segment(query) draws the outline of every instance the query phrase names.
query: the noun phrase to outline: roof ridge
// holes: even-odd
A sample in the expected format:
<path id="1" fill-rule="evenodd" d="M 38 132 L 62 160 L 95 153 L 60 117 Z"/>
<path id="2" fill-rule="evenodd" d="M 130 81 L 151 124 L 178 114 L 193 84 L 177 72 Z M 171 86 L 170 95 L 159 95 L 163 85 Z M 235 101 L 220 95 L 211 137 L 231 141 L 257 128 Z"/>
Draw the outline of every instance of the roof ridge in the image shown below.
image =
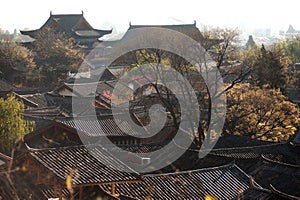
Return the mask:
<path id="1" fill-rule="evenodd" d="M 119 164 L 121 164 L 132 172 L 129 173 L 133 173 L 139 176 L 140 174 L 133 169 L 122 161 L 117 157 L 115 156 L 109 151 L 105 148 L 100 145 L 102 144 L 92 144 L 86 145 L 72 146 L 62 147 L 50 148 L 38 149 L 30 148 L 25 142 L 26 147 L 30 153 L 39 152 L 47 152 L 53 150 L 51 151 L 56 151 L 72 149 L 82 149 L 82 148 L 87 150 L 92 157 L 93 155 L 94 158 L 100 162 L 102 162 L 95 157 L 94 157 L 93 152 L 90 152 L 90 149 L 87 147 L 97 148 L 97 149 L 99 148 L 104 152 L 109 155 L 112 159 Z"/>
<path id="2" fill-rule="evenodd" d="M 11 88 L 10 91 L 20 90 L 22 89 L 16 86 L 8 80 L 6 78 L 2 77 L 0 79 L 0 83 L 1 82 L 10 86 L 11 86 L 12 90 Z M 1 74 L 1 69 L 0 72 Z"/>
<path id="3" fill-rule="evenodd" d="M 60 123 L 61 122 L 70 121 L 81 120 L 92 121 L 90 120 L 96 121 L 100 121 L 110 119 L 114 119 L 112 114 L 105 114 L 107 115 L 103 115 L 101 116 L 106 118 L 100 118 L 100 119 L 96 117 L 96 119 L 94 115 L 88 116 L 72 116 L 59 119 L 55 120 L 56 121 Z"/>
<path id="4" fill-rule="evenodd" d="M 24 96 L 17 93 L 18 92 L 11 91 L 11 93 L 15 95 L 17 97 L 27 101 L 28 102 L 32 104 L 37 107 L 38 107 L 38 103 L 36 103 L 26 97 L 24 97 Z"/>
<path id="5" fill-rule="evenodd" d="M 285 193 L 277 189 L 271 184 L 270 185 L 271 191 L 280 196 L 291 199 L 295 200 L 299 200 L 299 197 Z"/>
<path id="6" fill-rule="evenodd" d="M 142 25 L 144 24 L 140 24 L 132 25 L 130 22 L 130 27 L 158 27 L 173 26 L 194 26 L 196 27 L 195 23 L 191 23 L 190 25 L 190 23 L 184 24 L 186 23 L 178 24 L 160 24 L 162 25 L 156 24 L 151 24 L 147 25 L 147 24 Z"/>
<path id="7" fill-rule="evenodd" d="M 2 158 L 8 160 L 12 160 L 12 157 L 11 157 L 0 152 L 0 158 Z"/>
<path id="8" fill-rule="evenodd" d="M 278 146 L 285 145 L 288 143 L 284 142 L 286 143 L 278 143 L 262 145 L 249 146 L 243 147 L 237 147 L 225 148 L 221 148 L 213 149 L 215 148 L 209 149 L 197 150 L 188 148 L 188 149 L 185 150 L 196 152 L 205 152 L 209 151 L 209 153 L 215 153 L 223 151 L 234 150 L 245 150 L 260 148 L 265 147 Z M 180 148 L 184 148 L 178 145 L 178 144 L 174 142 L 175 145 Z"/>
<path id="9" fill-rule="evenodd" d="M 227 168 L 237 167 L 238 166 L 234 163 L 229 163 L 229 164 L 213 167 L 204 168 L 192 170 L 189 170 L 177 172 L 166 173 L 158 174 L 146 174 L 141 177 L 145 177 L 149 176 L 147 177 L 163 176 L 173 175 L 180 174 L 186 174 L 196 172 L 211 171 L 211 170 Z"/>
<path id="10" fill-rule="evenodd" d="M 268 162 L 273 163 L 280 165 L 282 165 L 288 167 L 300 168 L 300 165 L 292 164 L 284 162 L 274 160 L 267 157 L 263 154 L 261 154 L 261 156 L 263 159 L 264 160 Z"/>
<path id="11" fill-rule="evenodd" d="M 241 147 L 237 147 L 221 148 L 213 149 L 210 151 L 218 152 L 216 151 L 232 150 L 241 150 L 252 149 L 264 147 L 279 146 L 287 144 L 286 142 L 282 142 L 282 143 L 264 144 L 260 145 L 249 146 Z"/>
<path id="12" fill-rule="evenodd" d="M 72 13 L 74 14 L 51 14 L 52 17 L 59 16 L 83 16 L 81 12 L 81 14 L 76 14 Z"/>
<path id="13" fill-rule="evenodd" d="M 56 150 L 57 151 L 67 149 L 72 149 L 85 147 L 86 149 L 86 146 L 91 146 L 89 145 L 82 145 L 72 146 L 58 147 L 46 148 L 40 149 L 29 147 L 27 143 L 25 143 L 25 145 L 28 151 L 33 153 L 36 152 L 44 152 L 52 150 Z M 100 146 L 99 144 L 98 146 Z"/>
<path id="14" fill-rule="evenodd" d="M 110 82 L 114 82 L 117 80 L 115 79 L 111 80 L 107 80 L 101 81 L 100 80 L 98 81 L 83 83 L 64 83 L 64 85 L 69 86 L 74 86 L 89 85 L 103 83 L 109 84 Z"/>

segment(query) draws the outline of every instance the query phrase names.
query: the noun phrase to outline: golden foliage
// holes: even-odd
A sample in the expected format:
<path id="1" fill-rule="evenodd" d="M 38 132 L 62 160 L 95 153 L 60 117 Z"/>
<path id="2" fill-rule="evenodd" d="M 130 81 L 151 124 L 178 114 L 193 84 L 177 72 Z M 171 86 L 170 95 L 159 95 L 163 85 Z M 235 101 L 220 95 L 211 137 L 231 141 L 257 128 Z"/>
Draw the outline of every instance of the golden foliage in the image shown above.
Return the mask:
<path id="1" fill-rule="evenodd" d="M 247 84 L 237 84 L 234 88 L 227 93 L 228 103 L 228 107 L 226 129 L 228 133 L 239 135 L 246 135 L 255 138 L 273 141 L 283 141 L 288 139 L 295 131 L 297 126 L 300 126 L 299 109 L 282 94 L 279 89 L 267 89 L 267 85 L 261 88 Z"/>
<path id="2" fill-rule="evenodd" d="M 78 177 L 78 170 L 76 169 L 69 169 L 69 173 L 66 178 L 66 187 L 70 193 L 72 195 L 74 191 L 73 189 L 73 185 L 74 179 L 75 181 Z"/>
<path id="3" fill-rule="evenodd" d="M 217 198 L 211 195 L 206 195 L 204 199 L 207 200 L 217 200 Z"/>
<path id="4" fill-rule="evenodd" d="M 66 179 L 66 187 L 70 192 L 72 189 L 72 176 L 69 174 Z"/>

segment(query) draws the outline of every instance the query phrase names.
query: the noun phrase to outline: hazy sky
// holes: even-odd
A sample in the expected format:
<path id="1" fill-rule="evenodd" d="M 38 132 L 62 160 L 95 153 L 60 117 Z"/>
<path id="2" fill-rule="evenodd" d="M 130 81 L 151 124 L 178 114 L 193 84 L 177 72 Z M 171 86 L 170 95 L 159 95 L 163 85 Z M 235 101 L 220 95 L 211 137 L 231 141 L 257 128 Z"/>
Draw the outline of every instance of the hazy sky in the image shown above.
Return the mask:
<path id="1" fill-rule="evenodd" d="M 131 20 L 131 24 L 168 24 L 193 23 L 197 19 L 197 25 L 201 25 L 224 26 L 242 29 L 246 27 L 251 29 L 258 28 L 267 28 L 287 30 L 289 24 L 293 24 L 294 28 L 300 30 L 300 17 L 299 8 L 296 0 L 278 0 L 280 1 L 254 0 L 249 1 L 243 0 L 211 0 L 207 1 L 197 0 L 184 0 L 180 1 L 160 0 L 143 1 L 117 0 L 105 0 L 107 1 L 95 0 L 76 1 L 62 0 L 6 0 L 1 2 L 0 13 L 0 28 L 8 30 L 11 32 L 15 29 L 20 30 L 25 28 L 38 29 L 48 19 L 51 9 L 53 14 L 79 14 L 83 9 L 85 17 L 94 28 L 102 29 L 107 28 L 113 28 L 118 32 L 126 31 Z"/>

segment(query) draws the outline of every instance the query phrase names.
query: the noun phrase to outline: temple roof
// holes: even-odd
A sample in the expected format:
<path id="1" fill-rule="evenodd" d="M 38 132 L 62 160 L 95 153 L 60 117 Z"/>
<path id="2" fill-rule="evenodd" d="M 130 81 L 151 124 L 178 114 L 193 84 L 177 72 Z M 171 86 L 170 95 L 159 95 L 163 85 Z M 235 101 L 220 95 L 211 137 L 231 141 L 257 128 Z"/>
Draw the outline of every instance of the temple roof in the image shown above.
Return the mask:
<path id="1" fill-rule="evenodd" d="M 74 31 L 75 35 L 81 37 L 99 37 L 99 35 L 101 35 L 100 38 L 101 37 L 106 34 L 108 34 L 112 32 L 112 30 L 99 30 L 95 29 L 93 30 L 82 30 Z"/>
<path id="2" fill-rule="evenodd" d="M 131 30 L 138 28 L 164 28 L 172 30 L 177 31 L 186 35 L 199 42 L 203 41 L 204 38 L 200 31 L 196 26 L 196 22 L 192 23 L 194 24 L 185 24 L 167 25 L 131 25 L 131 22 L 128 31 Z M 126 33 L 123 38 L 126 37 Z"/>
<path id="3" fill-rule="evenodd" d="M 48 19 L 45 23 L 40 29 L 26 31 L 24 30 L 19 31 L 23 34 L 35 38 L 38 34 L 39 32 L 48 28 L 53 28 L 57 31 L 59 32 L 63 32 L 69 35 L 80 37 L 90 37 L 99 38 L 106 34 L 108 34 L 112 32 L 112 30 L 104 30 L 94 29 L 87 21 L 84 17 L 83 14 L 66 14 L 54 15 L 50 12 L 50 16 Z"/>

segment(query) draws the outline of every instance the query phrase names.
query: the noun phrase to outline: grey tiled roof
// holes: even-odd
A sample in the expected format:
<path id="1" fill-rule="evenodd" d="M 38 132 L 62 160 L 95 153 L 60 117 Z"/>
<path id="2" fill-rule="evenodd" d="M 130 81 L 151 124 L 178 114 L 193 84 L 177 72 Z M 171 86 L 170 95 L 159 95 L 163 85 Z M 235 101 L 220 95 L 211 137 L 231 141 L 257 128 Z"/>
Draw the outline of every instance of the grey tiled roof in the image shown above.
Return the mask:
<path id="1" fill-rule="evenodd" d="M 129 122 L 119 120 L 117 119 L 110 118 L 98 119 L 98 120 L 86 118 L 74 118 L 70 119 L 59 119 L 56 121 L 71 128 L 75 129 L 81 133 L 87 136 L 127 136 L 127 134 L 125 133 L 129 133 L 134 136 L 136 136 L 140 134 L 136 132 L 135 132 L 128 123 Z M 123 130 L 127 131 L 125 132 Z"/>
<path id="2" fill-rule="evenodd" d="M 0 92 L 7 92 L 20 90 L 22 90 L 18 88 L 13 85 L 7 81 L 3 79 L 0 78 Z"/>
<path id="3" fill-rule="evenodd" d="M 24 116 L 28 117 L 32 117 L 52 119 L 59 117 L 68 117 L 69 115 L 70 114 L 60 107 L 52 106 L 48 106 L 50 107 L 44 107 L 38 108 L 28 109 L 24 111 Z"/>
<path id="4" fill-rule="evenodd" d="M 112 30 L 102 30 L 94 29 L 87 21 L 84 17 L 83 14 L 71 14 L 53 15 L 51 14 L 47 21 L 45 23 L 40 29 L 27 31 L 23 30 L 21 32 L 22 34 L 31 36 L 32 38 L 36 37 L 41 30 L 47 28 L 47 27 L 51 27 L 52 23 L 57 23 L 58 27 L 59 27 L 64 30 L 62 31 L 70 35 L 75 32 L 76 34 L 76 31 L 86 31 L 76 35 L 86 37 L 91 36 L 89 32 L 93 32 L 93 37 L 101 37 L 106 34 L 108 34 L 112 32 Z"/>
<path id="5" fill-rule="evenodd" d="M 60 87 L 49 93 L 58 94 L 60 94 L 61 90 L 66 89 L 73 93 L 77 96 L 88 97 L 88 96 L 92 97 L 95 96 L 95 93 L 99 94 L 103 94 L 104 89 L 105 90 L 109 90 L 111 91 L 113 90 L 115 85 L 118 81 L 116 80 L 110 80 L 106 81 L 93 82 L 85 83 L 65 83 Z"/>
<path id="6" fill-rule="evenodd" d="M 136 180 L 138 176 L 137 173 L 132 170 L 105 150 L 99 146 L 95 146 L 88 149 L 105 161 L 106 162 L 102 162 L 94 157 L 88 150 L 85 146 L 78 146 L 76 147 L 69 147 L 54 149 L 47 149 L 39 150 L 29 149 L 29 153 L 33 159 L 40 163 L 45 169 L 53 173 L 57 177 L 61 180 L 65 182 L 68 175 L 73 171 L 72 182 L 75 185 L 93 184 L 97 184 L 111 182 L 132 180 Z M 119 171 L 111 167 L 112 165 L 120 167 L 127 171 L 131 171 L 131 173 L 127 172 Z"/>
<path id="7" fill-rule="evenodd" d="M 203 41 L 204 38 L 199 29 L 197 28 L 195 23 L 193 24 L 185 24 L 167 25 L 130 25 L 129 29 L 127 30 L 130 30 L 138 28 L 152 28 L 150 27 L 159 28 L 163 28 L 173 30 L 184 34 L 190 37 L 199 42 Z M 123 38 L 126 38 L 126 34 L 127 34 L 126 32 L 125 35 L 124 34 Z"/>
<path id="8" fill-rule="evenodd" d="M 34 93 L 36 94 L 31 94 L 19 95 L 22 96 L 24 98 L 25 98 L 33 102 L 39 106 L 37 107 L 47 107 L 48 105 L 47 99 L 46 98 L 46 94 L 44 93 Z"/>
<path id="9" fill-rule="evenodd" d="M 116 193 L 123 194 L 140 199 L 148 199 L 146 198 L 155 199 L 203 199 L 209 195 L 219 199 L 235 199 L 239 198 L 250 199 L 257 199 L 268 195 L 267 193 L 259 191 L 251 187 L 250 181 L 250 177 L 234 164 L 219 167 L 174 173 L 162 174 L 146 175 L 142 177 L 142 182 L 134 184 L 124 184 L 116 186 Z M 109 186 L 101 186 L 104 190 L 109 191 Z M 257 188 L 261 188 L 255 181 L 254 183 Z"/>

